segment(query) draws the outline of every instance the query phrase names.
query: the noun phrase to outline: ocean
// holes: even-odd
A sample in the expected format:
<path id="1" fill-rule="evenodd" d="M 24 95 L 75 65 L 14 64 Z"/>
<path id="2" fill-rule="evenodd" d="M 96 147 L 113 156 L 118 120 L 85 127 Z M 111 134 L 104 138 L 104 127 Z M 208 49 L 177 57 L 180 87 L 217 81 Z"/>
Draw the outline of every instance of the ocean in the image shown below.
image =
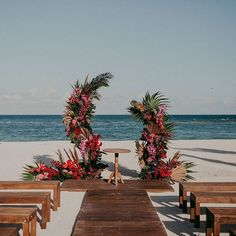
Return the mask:
<path id="1" fill-rule="evenodd" d="M 68 140 L 65 134 L 64 127 L 62 121 L 62 116 L 58 115 L 0 115 L 0 141 L 37 141 Z M 214 139 L 236 139 L 236 115 L 170 115 L 171 119 L 175 124 L 174 135 L 173 139 L 178 140 Z M 135 140 L 139 138 L 142 130 L 142 124 L 137 121 L 133 120 L 131 116 L 127 115 L 96 115 L 91 123 L 95 134 L 102 134 L 102 140 Z"/>

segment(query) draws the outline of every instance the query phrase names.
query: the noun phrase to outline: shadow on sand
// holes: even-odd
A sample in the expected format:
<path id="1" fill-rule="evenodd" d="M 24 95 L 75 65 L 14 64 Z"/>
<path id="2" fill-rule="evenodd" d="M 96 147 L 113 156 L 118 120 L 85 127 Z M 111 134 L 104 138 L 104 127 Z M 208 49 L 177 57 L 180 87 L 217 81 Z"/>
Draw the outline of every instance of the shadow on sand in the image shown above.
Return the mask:
<path id="1" fill-rule="evenodd" d="M 184 154 L 182 156 L 190 157 L 193 158 L 205 161 L 210 162 L 221 164 L 233 166 L 236 166 L 236 163 L 222 161 L 214 159 L 209 159 L 205 158 L 192 155 Z"/>
<path id="2" fill-rule="evenodd" d="M 236 154 L 236 152 L 234 151 L 230 151 L 215 149 L 199 148 L 174 148 L 172 149 L 180 150 L 184 150 L 196 152 L 196 151 L 199 152 L 208 152 L 218 154 Z"/>
<path id="3" fill-rule="evenodd" d="M 119 170 L 123 176 L 128 176 L 132 178 L 138 178 L 138 176 L 139 172 L 137 170 L 131 169 L 126 168 L 128 167 L 122 166 L 120 163 L 119 165 Z M 107 169 L 112 172 L 114 171 L 114 164 L 113 162 L 103 161 L 103 163 L 108 165 L 108 168 Z"/>
<path id="4" fill-rule="evenodd" d="M 51 155 L 47 155 L 47 154 L 45 155 L 37 155 L 33 156 L 33 158 L 37 163 L 42 162 L 46 165 L 50 166 L 52 161 L 55 159 L 51 158 Z"/>
<path id="5" fill-rule="evenodd" d="M 205 232 L 205 220 L 202 219 L 201 223 L 201 227 L 197 229 L 195 227 L 194 229 L 194 224 L 189 221 L 189 213 L 186 214 L 182 213 L 182 208 L 181 210 L 178 206 L 178 196 L 165 196 L 161 195 L 163 196 L 150 196 L 150 197 L 153 202 L 158 204 L 158 207 L 156 207 L 157 212 L 161 214 L 167 220 L 163 220 L 163 223 L 167 229 L 171 232 L 176 235 L 184 236 L 188 235 L 195 236 L 199 235 L 199 233 L 204 234 Z M 221 232 L 229 232 L 230 226 L 231 225 L 223 225 L 221 228 Z M 205 208 L 201 208 L 201 215 L 205 214 Z"/>

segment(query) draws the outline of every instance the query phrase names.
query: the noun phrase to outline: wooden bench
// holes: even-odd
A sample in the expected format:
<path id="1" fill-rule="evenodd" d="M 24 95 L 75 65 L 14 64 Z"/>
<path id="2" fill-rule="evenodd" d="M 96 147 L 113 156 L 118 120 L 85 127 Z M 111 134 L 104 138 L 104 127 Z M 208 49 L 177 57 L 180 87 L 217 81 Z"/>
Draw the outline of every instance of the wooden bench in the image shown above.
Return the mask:
<path id="1" fill-rule="evenodd" d="M 194 224 L 195 228 L 199 228 L 200 226 L 200 204 L 203 203 L 236 203 L 236 192 L 191 192 L 190 197 L 190 221 L 195 223 Z"/>
<path id="2" fill-rule="evenodd" d="M 207 236 L 211 236 L 213 231 L 213 235 L 215 236 L 219 236 L 220 234 L 220 228 L 221 224 L 236 224 L 236 208 L 231 207 L 222 207 L 218 208 L 214 207 L 211 207 L 206 209 L 206 234 Z"/>
<path id="3" fill-rule="evenodd" d="M 17 232 L 17 228 L 15 227 L 0 227 L 0 235 L 5 236 L 17 236 L 18 235 Z"/>
<path id="4" fill-rule="evenodd" d="M 41 227 L 42 229 L 46 229 L 46 225 L 50 220 L 50 192 L 0 192 L 0 204 L 41 204 L 42 206 L 42 216 Z"/>
<path id="5" fill-rule="evenodd" d="M 230 229 L 229 234 L 230 232 L 230 236 L 236 236 L 236 229 Z"/>
<path id="6" fill-rule="evenodd" d="M 0 222 L 6 224 L 22 224 L 23 234 L 23 236 L 36 236 L 36 227 L 37 213 L 37 209 L 35 208 L 16 208 L 10 207 L 12 208 L 4 207 L 0 207 Z"/>
<path id="7" fill-rule="evenodd" d="M 203 192 L 220 191 L 225 191 L 223 192 L 230 191 L 236 191 L 236 182 L 182 182 L 184 183 L 179 183 L 179 207 L 182 208 L 183 213 L 187 213 L 187 193 L 190 192 L 195 192 L 199 191 Z"/>
<path id="8" fill-rule="evenodd" d="M 60 181 L 0 181 L 0 189 L 41 189 L 53 190 L 53 210 L 57 210 L 58 207 L 60 207 Z"/>

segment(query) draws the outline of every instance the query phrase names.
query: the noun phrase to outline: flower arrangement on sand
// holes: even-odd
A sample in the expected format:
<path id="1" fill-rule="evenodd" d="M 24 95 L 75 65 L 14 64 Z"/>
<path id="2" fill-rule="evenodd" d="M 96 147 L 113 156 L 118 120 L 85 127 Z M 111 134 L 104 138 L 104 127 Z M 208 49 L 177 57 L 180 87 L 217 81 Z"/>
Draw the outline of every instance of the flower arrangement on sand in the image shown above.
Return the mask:
<path id="1" fill-rule="evenodd" d="M 63 181 L 66 179 L 74 179 L 87 178 L 100 177 L 100 173 L 108 166 L 101 162 L 101 157 L 103 153 L 101 150 L 101 135 L 94 133 L 91 126 L 91 120 L 95 111 L 96 105 L 95 107 L 94 100 L 100 100 L 100 95 L 97 90 L 102 87 L 109 87 L 109 81 L 112 77 L 112 73 L 105 73 L 101 74 L 89 81 L 87 76 L 84 83 L 82 85 L 77 81 L 73 87 L 72 93 L 67 101 L 66 110 L 63 117 L 63 121 L 66 130 L 66 134 L 74 145 L 74 150 L 70 150 L 68 151 L 64 149 L 65 155 L 68 157 L 66 162 L 61 151 L 58 151 L 59 160 L 53 160 L 50 166 L 48 166 L 41 162 L 36 164 L 35 166 L 27 165 L 24 167 L 24 171 L 21 177 L 26 180 L 58 180 Z M 80 153 L 80 156 L 77 151 L 77 149 Z"/>
<path id="2" fill-rule="evenodd" d="M 158 92 L 151 95 L 147 92 L 145 96 L 142 101 L 143 102 L 132 101 L 128 110 L 135 119 L 141 120 L 144 126 L 140 140 L 136 140 L 136 153 L 138 157 L 141 170 L 139 177 L 142 179 L 163 179 L 167 180 L 172 183 L 181 181 L 182 180 L 193 179 L 190 173 L 193 172 L 189 169 L 195 165 L 191 162 L 180 161 L 181 154 L 177 151 L 173 157 L 173 158 L 167 160 L 167 156 L 168 144 L 173 134 L 172 129 L 173 131 L 174 124 L 170 121 L 169 116 L 167 113 L 167 109 L 168 99 L 163 96 L 160 92 Z"/>

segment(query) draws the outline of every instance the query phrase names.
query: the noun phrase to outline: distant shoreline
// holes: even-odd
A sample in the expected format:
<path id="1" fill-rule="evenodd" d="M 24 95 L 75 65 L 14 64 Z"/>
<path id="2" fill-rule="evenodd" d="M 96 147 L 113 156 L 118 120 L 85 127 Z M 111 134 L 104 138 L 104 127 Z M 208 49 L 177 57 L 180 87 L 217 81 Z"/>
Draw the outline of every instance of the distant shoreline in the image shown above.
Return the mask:
<path id="1" fill-rule="evenodd" d="M 236 116 L 236 114 L 168 114 L 171 116 Z M 0 116 L 64 116 L 61 114 L 0 114 Z M 97 114 L 93 115 L 96 117 L 97 116 L 132 116 L 128 113 L 124 114 Z"/>
<path id="2" fill-rule="evenodd" d="M 62 115 L 0 115 L 0 141 L 18 141 L 22 142 L 39 141 L 48 141 L 52 140 L 56 141 L 61 140 L 63 141 L 67 139 L 65 132 L 65 128 L 62 121 Z M 224 139 L 222 140 L 236 139 L 236 115 L 170 115 L 170 120 L 174 123 L 173 136 L 173 140 L 199 140 Z M 134 119 L 129 115 L 95 115 L 92 121 L 92 126 L 95 134 L 102 134 L 102 140 L 118 141 L 125 140 L 135 140 L 140 138 L 143 127 L 142 123 Z"/>

